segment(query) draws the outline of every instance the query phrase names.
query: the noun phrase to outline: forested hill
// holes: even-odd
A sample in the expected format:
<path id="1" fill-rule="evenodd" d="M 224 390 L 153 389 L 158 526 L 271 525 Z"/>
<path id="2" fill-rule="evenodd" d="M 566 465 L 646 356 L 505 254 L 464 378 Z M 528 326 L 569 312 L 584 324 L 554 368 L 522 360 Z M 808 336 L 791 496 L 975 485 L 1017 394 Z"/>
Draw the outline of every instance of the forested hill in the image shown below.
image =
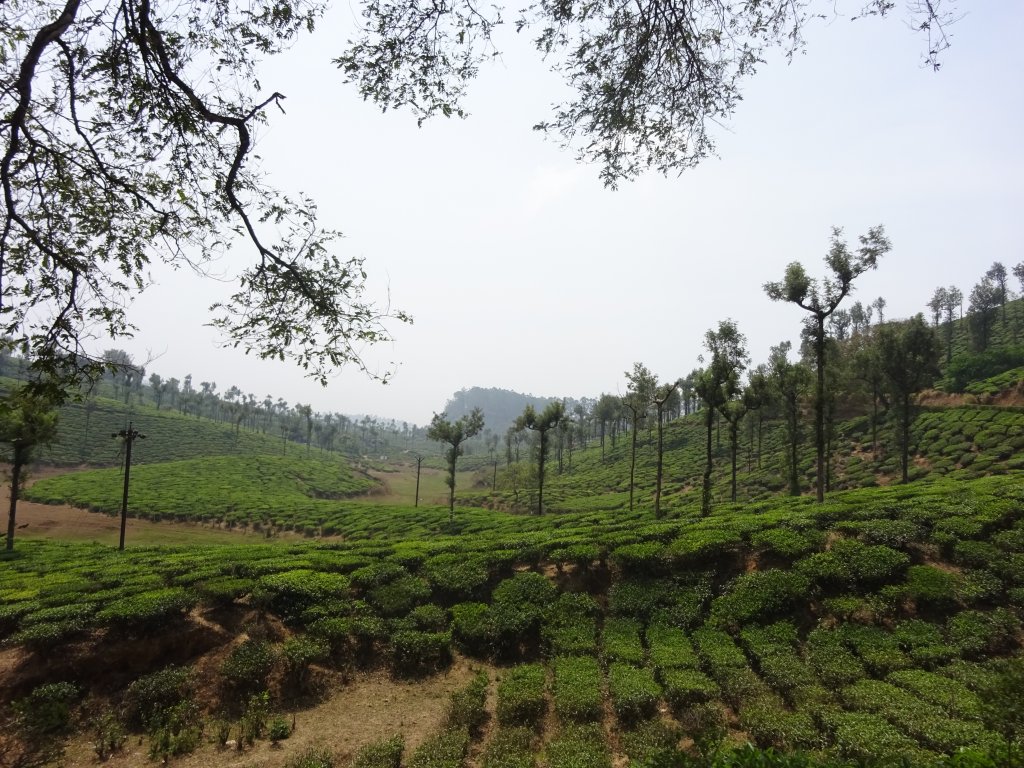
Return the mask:
<path id="1" fill-rule="evenodd" d="M 474 387 L 457 391 L 445 404 L 444 411 L 449 419 L 457 419 L 468 414 L 475 408 L 479 407 L 484 415 L 485 428 L 496 434 L 504 433 L 523 412 L 527 405 L 533 405 L 535 409 L 542 410 L 548 404 L 560 398 L 537 397 L 499 388 L 489 388 Z"/>

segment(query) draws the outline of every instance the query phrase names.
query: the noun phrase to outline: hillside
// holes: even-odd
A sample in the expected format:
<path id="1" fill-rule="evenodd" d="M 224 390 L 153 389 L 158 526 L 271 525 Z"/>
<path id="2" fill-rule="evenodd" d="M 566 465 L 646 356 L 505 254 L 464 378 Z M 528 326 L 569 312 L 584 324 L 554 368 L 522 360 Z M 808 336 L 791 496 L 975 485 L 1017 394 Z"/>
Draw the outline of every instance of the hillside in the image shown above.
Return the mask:
<path id="1" fill-rule="evenodd" d="M 481 660 L 492 694 L 475 704 L 489 714 L 491 726 L 458 742 L 478 758 L 513 741 L 520 753 L 541 755 L 552 768 L 575 766 L 559 757 L 563 749 L 597 755 L 595 766 L 675 745 L 681 737 L 815 751 L 821 758 L 936 765 L 961 746 L 992 752 L 999 749 L 998 722 L 982 704 L 1001 685 L 1000 663 L 1020 651 L 1024 596 L 1024 520 L 1018 475 L 965 481 L 942 478 L 900 487 L 838 492 L 823 505 L 783 498 L 745 505 L 723 505 L 708 519 L 691 514 L 659 523 L 640 513 L 573 513 L 539 518 L 473 510 L 459 512 L 459 534 L 445 535 L 446 510 L 435 508 L 353 517 L 337 543 L 127 550 L 26 540 L 0 570 L 0 629 L 7 638 L 0 701 L 24 701 L 47 684 L 70 682 L 66 704 L 80 718 L 99 707 L 121 707 L 155 685 L 153 658 L 188 669 L 154 711 L 194 701 L 196 723 L 227 715 L 229 736 L 245 726 L 251 691 L 270 690 L 269 713 L 304 722 L 313 701 L 334 701 L 359 688 L 366 672 L 384 665 L 400 680 L 449 668 L 460 654 Z M 240 753 L 278 766 L 294 753 L 286 740 L 275 754 L 247 747 Z M 438 735 L 410 725 L 410 750 Z M 351 750 L 387 733 L 348 735 Z M 205 761 L 216 759 L 216 745 L 194 744 Z M 511 730 L 523 725 L 536 735 L 516 741 Z"/>

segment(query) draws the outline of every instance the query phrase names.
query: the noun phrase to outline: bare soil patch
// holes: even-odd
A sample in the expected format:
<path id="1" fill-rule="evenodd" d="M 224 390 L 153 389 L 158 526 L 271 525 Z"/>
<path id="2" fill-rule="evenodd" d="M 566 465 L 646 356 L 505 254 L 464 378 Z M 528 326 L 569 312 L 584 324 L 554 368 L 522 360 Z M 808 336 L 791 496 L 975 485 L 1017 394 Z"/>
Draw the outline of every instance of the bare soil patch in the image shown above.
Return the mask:
<path id="1" fill-rule="evenodd" d="M 449 669 L 429 678 L 407 682 L 393 679 L 384 671 L 360 674 L 341 684 L 329 699 L 316 707 L 287 714 L 289 718 L 294 716 L 295 732 L 275 747 L 265 740 L 241 752 L 205 742 L 194 754 L 173 759 L 173 764 L 182 768 L 203 768 L 214 765 L 226 768 L 280 768 L 290 759 L 312 746 L 325 746 L 334 752 L 345 765 L 364 744 L 399 733 L 404 736 L 407 754 L 440 728 L 451 692 L 467 684 L 481 666 L 458 657 Z M 132 736 L 121 751 L 104 764 L 115 768 L 151 768 L 155 763 L 148 758 L 148 742 L 144 737 Z M 63 765 L 67 768 L 91 768 L 98 764 L 88 739 L 80 737 L 68 745 L 67 755 Z"/>

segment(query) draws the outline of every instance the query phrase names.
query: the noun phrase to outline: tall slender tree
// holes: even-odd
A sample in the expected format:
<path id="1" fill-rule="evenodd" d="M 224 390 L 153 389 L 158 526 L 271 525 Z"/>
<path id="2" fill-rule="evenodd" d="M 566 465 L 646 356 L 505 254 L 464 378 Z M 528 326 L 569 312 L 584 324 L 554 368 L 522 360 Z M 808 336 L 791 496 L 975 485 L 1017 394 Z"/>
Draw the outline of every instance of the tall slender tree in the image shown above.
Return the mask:
<path id="1" fill-rule="evenodd" d="M 537 458 L 538 466 L 538 497 L 536 514 L 540 516 L 543 512 L 543 494 L 545 475 L 545 466 L 548 449 L 548 432 L 559 424 L 564 416 L 564 404 L 560 401 L 553 401 L 547 405 L 541 413 L 537 414 L 532 405 L 528 405 L 517 421 L 517 426 L 532 430 L 538 434 Z"/>
<path id="2" fill-rule="evenodd" d="M 445 412 L 440 414 L 435 413 L 427 430 L 427 438 L 444 443 L 448 446 L 445 454 L 448 471 L 447 484 L 450 490 L 449 503 L 450 521 L 454 521 L 454 501 L 456 481 L 456 465 L 458 457 L 463 453 L 463 443 L 481 432 L 484 426 L 484 417 L 480 408 L 475 408 L 471 413 L 454 421 L 447 420 Z"/>
<path id="3" fill-rule="evenodd" d="M 866 235 L 860 236 L 860 248 L 852 253 L 844 241 L 841 228 L 833 228 L 831 248 L 824 259 L 831 274 L 820 281 L 810 278 L 801 264 L 795 261 L 788 265 L 783 281 L 766 283 L 763 287 L 771 300 L 793 303 L 811 314 L 813 325 L 814 349 L 817 378 L 815 401 L 815 417 L 817 468 L 816 490 L 818 503 L 824 501 L 826 467 L 825 462 L 825 408 L 826 322 L 853 288 L 853 281 L 863 273 L 876 267 L 878 259 L 892 248 L 884 233 L 883 226 L 870 228 Z"/>
<path id="4" fill-rule="evenodd" d="M 631 429 L 631 444 L 629 490 L 629 508 L 631 512 L 634 504 L 636 458 L 638 429 L 640 423 L 645 419 L 652 400 L 653 391 L 657 385 L 657 378 L 642 364 L 638 362 L 634 364 L 633 371 L 625 373 L 628 380 L 627 393 L 621 400 L 622 408 L 630 415 Z"/>
<path id="5" fill-rule="evenodd" d="M 812 378 L 811 372 L 802 362 L 793 363 L 789 361 L 788 354 L 792 346 L 791 342 L 785 341 L 776 346 L 771 347 L 768 364 L 770 381 L 778 401 L 781 405 L 786 435 L 786 463 L 789 491 L 791 496 L 799 496 L 801 492 L 798 474 L 798 451 L 801 438 L 800 421 L 802 402 L 809 389 Z"/>
<path id="6" fill-rule="evenodd" d="M 665 416 L 666 409 L 673 397 L 678 391 L 678 382 L 671 382 L 656 387 L 653 397 L 653 404 L 656 410 L 657 422 L 657 450 L 655 504 L 655 517 L 660 519 L 663 515 L 661 508 L 661 500 L 663 476 L 663 465 L 664 443 L 663 437 Z"/>
<path id="7" fill-rule="evenodd" d="M 910 428 L 915 416 L 913 395 L 932 382 L 938 374 L 939 351 L 933 331 L 926 326 L 923 315 L 919 314 L 897 328 L 889 326 L 881 328 L 878 336 L 879 356 L 882 368 L 892 395 L 897 415 L 896 424 L 901 456 L 902 482 L 909 482 L 909 462 Z"/>
<path id="8" fill-rule="evenodd" d="M 722 320 L 716 330 L 708 330 L 705 335 L 705 347 L 709 356 L 708 365 L 696 376 L 695 389 L 704 406 L 704 417 L 706 433 L 706 457 L 702 483 L 702 497 L 701 514 L 707 516 L 711 511 L 711 480 L 713 465 L 712 435 L 715 415 L 723 405 L 738 393 L 740 376 L 747 363 L 746 340 L 732 320 Z"/>

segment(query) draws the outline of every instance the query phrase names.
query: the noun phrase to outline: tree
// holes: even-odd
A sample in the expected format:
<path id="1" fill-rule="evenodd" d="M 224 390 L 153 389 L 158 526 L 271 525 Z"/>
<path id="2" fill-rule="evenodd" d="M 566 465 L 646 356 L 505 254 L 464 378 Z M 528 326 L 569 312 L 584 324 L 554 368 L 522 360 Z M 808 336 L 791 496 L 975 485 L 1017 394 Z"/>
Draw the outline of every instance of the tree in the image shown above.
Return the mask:
<path id="1" fill-rule="evenodd" d="M 729 400 L 735 397 L 739 390 L 739 378 L 747 363 L 746 340 L 732 320 L 719 321 L 718 330 L 708 330 L 705 335 L 705 347 L 710 357 L 707 367 L 700 371 L 695 380 L 695 390 L 704 405 L 706 436 L 706 458 L 702 484 L 702 515 L 709 515 L 711 505 L 711 478 L 713 467 L 712 434 L 715 413 Z"/>
<path id="2" fill-rule="evenodd" d="M 945 287 L 940 286 L 936 288 L 932 298 L 927 305 L 932 312 L 933 325 L 937 328 L 940 323 L 947 298 L 947 292 Z"/>
<path id="3" fill-rule="evenodd" d="M 629 508 L 632 512 L 634 499 L 636 454 L 638 429 L 639 423 L 645 418 L 653 397 L 654 391 L 657 386 L 657 379 L 646 366 L 638 362 L 634 364 L 633 373 L 625 372 L 628 380 L 627 393 L 621 400 L 622 408 L 629 413 L 631 426 L 631 444 L 629 490 L 630 495 Z"/>
<path id="4" fill-rule="evenodd" d="M 543 511 L 543 492 L 545 476 L 545 466 L 548 448 L 548 432 L 560 423 L 564 415 L 564 404 L 560 401 L 555 401 L 548 404 L 541 413 L 537 414 L 532 405 L 528 405 L 516 423 L 518 429 L 530 429 L 538 434 L 537 458 L 538 466 L 538 497 L 536 514 L 541 515 Z"/>
<path id="5" fill-rule="evenodd" d="M 599 432 L 602 463 L 605 459 L 605 441 L 606 427 L 610 424 L 616 422 L 619 417 L 621 405 L 619 398 L 609 394 L 602 394 L 598 400 L 594 408 L 594 418 L 599 427 Z"/>
<path id="6" fill-rule="evenodd" d="M 11 445 L 11 477 L 10 500 L 6 544 L 6 551 L 13 551 L 16 522 L 16 510 L 21 485 L 23 468 L 30 461 L 33 452 L 38 446 L 48 443 L 55 437 L 57 429 L 57 415 L 48 401 L 41 399 L 35 391 L 27 387 L 23 387 L 10 393 L 0 401 L 0 442 Z"/>
<path id="7" fill-rule="evenodd" d="M 661 497 L 663 474 L 663 426 L 666 407 L 678 392 L 678 382 L 670 382 L 656 387 L 653 397 L 653 402 L 657 415 L 657 458 L 656 467 L 655 518 L 659 519 L 663 516 L 661 509 Z"/>
<path id="8" fill-rule="evenodd" d="M 833 227 L 831 248 L 824 261 L 832 274 L 820 282 L 807 276 L 805 269 L 798 261 L 789 264 L 783 281 L 766 283 L 763 287 L 771 300 L 793 303 L 811 314 L 813 323 L 815 361 L 817 377 L 815 401 L 815 415 L 817 466 L 816 490 L 818 503 L 824 500 L 825 478 L 825 362 L 826 321 L 852 289 L 853 280 L 868 270 L 877 267 L 877 260 L 891 249 L 891 244 L 885 236 L 883 227 L 879 224 L 860 237 L 861 247 L 853 254 L 842 239 L 842 229 Z"/>
<path id="9" fill-rule="evenodd" d="M 409 321 L 405 314 L 376 306 L 363 297 L 366 274 L 361 258 L 340 259 L 332 249 L 338 233 L 318 225 L 316 204 L 304 197 L 291 198 L 266 185 L 256 163 L 252 132 L 285 97 L 262 89 L 255 67 L 262 56 L 276 54 L 313 26 L 327 5 L 321 0 L 258 0 L 254 3 L 141 0 L 95 5 L 76 0 L 0 4 L 0 28 L 5 41 L 20 41 L 0 58 L 0 181 L 4 214 L 0 235 L 0 299 L 3 345 L 28 357 L 35 384 L 62 398 L 69 388 L 108 369 L 87 340 L 94 335 L 118 339 L 133 332 L 127 306 L 148 283 L 152 262 L 191 267 L 201 275 L 232 243 L 225 233 L 235 232 L 248 243 L 254 259 L 240 271 L 234 292 L 214 306 L 212 324 L 224 333 L 225 342 L 265 358 L 292 359 L 309 375 L 325 383 L 331 370 L 352 363 L 374 378 L 388 377 L 364 366 L 360 353 L 365 345 L 390 339 L 386 320 Z"/>
<path id="10" fill-rule="evenodd" d="M 798 450 L 801 438 L 800 425 L 801 403 L 810 386 L 812 376 L 810 370 L 801 363 L 793 363 L 789 361 L 788 354 L 792 346 L 791 342 L 785 341 L 776 346 L 771 347 L 768 363 L 769 380 L 776 397 L 782 406 L 783 418 L 785 426 L 787 451 L 786 456 L 787 475 L 790 495 L 799 496 L 801 492 L 798 471 Z"/>
<path id="11" fill-rule="evenodd" d="M 886 326 L 879 330 L 878 341 L 880 361 L 896 406 L 898 437 L 901 453 L 902 482 L 906 484 L 909 480 L 909 438 L 911 425 L 915 415 L 912 396 L 933 381 L 938 374 L 939 351 L 933 331 L 928 327 L 921 313 L 897 328 Z"/>
<path id="12" fill-rule="evenodd" d="M 962 292 L 955 286 L 950 286 L 945 291 L 943 297 L 943 310 L 945 318 L 946 340 L 946 360 L 948 366 L 952 359 L 953 342 L 955 327 L 954 323 L 956 310 L 962 306 L 963 296 Z"/>
<path id="13" fill-rule="evenodd" d="M 1008 276 L 1005 266 L 1001 262 L 997 261 L 986 271 L 985 276 L 995 284 L 996 288 L 996 297 L 1001 309 L 1003 322 L 1006 323 L 1006 303 L 1009 297 Z"/>
<path id="14" fill-rule="evenodd" d="M 445 455 L 448 467 L 448 476 L 447 481 L 450 491 L 449 505 L 450 509 L 450 521 L 454 521 L 454 500 L 456 480 L 456 465 L 457 459 L 463 452 L 463 443 L 481 432 L 484 426 L 484 418 L 481 410 L 477 407 L 469 414 L 460 418 L 453 422 L 447 420 L 445 412 L 440 414 L 435 413 L 426 433 L 429 439 L 444 443 L 449 446 Z"/>
<path id="15" fill-rule="evenodd" d="M 610 187 L 652 168 L 666 174 L 692 167 L 715 151 L 709 128 L 730 117 L 741 99 L 741 86 L 773 48 L 781 48 L 788 56 L 804 49 L 802 26 L 815 2 L 780 0 L 735 4 L 714 0 L 679 0 L 669 3 L 647 0 L 627 4 L 580 0 L 544 0 L 527 5 L 517 16 L 516 29 L 530 33 L 537 49 L 568 84 L 567 101 L 554 107 L 553 118 L 534 127 L 577 149 L 579 159 L 599 164 L 601 177 Z M 409 107 L 421 123 L 432 116 L 465 116 L 460 101 L 481 63 L 497 55 L 491 35 L 502 19 L 503 7 L 498 3 L 487 6 L 466 0 L 439 3 L 428 0 L 367 0 L 363 9 L 364 27 L 336 62 L 350 82 L 356 84 L 362 97 L 376 101 L 384 110 Z M 954 18 L 936 2 L 915 4 L 912 23 L 928 37 L 928 61 L 937 66 L 937 57 L 947 46 L 944 28 Z M 891 8 L 891 0 L 867 0 L 867 14 L 883 14 Z"/>
<path id="16" fill-rule="evenodd" d="M 999 289 L 995 282 L 988 277 L 984 277 L 979 283 L 974 286 L 970 295 L 969 314 L 972 344 L 976 352 L 983 352 L 988 348 L 993 324 L 995 320 L 996 310 L 999 304 Z"/>

